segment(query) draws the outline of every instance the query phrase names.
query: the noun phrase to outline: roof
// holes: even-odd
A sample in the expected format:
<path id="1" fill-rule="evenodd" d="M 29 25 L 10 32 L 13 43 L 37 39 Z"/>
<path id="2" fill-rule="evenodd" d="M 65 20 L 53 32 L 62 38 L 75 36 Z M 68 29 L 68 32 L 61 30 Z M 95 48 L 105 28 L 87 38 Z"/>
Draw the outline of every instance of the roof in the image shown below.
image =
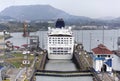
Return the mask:
<path id="1" fill-rule="evenodd" d="M 112 54 L 114 53 L 107 48 L 107 47 L 102 44 L 99 44 L 98 47 L 92 49 L 93 53 L 96 54 Z"/>

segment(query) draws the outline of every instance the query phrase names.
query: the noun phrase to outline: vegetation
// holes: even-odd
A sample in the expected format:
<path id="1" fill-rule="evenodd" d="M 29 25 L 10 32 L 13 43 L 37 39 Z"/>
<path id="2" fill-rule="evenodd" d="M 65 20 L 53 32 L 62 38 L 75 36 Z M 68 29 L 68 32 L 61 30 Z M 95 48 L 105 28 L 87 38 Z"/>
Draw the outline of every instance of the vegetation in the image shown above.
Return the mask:
<path id="1" fill-rule="evenodd" d="M 11 81 L 8 79 L 4 80 L 2 81 Z"/>
<path id="2" fill-rule="evenodd" d="M 24 81 L 30 81 L 26 79 L 25 79 Z"/>
<path id="3" fill-rule="evenodd" d="M 35 21 L 28 23 L 28 31 L 33 32 L 40 30 L 47 30 L 48 28 L 48 27 L 52 26 L 53 28 L 54 24 L 53 23 L 43 22 L 33 22 Z M 10 22 L 2 24 L 2 25 L 7 26 L 8 26 L 8 29 L 6 29 L 7 31 L 12 32 L 23 32 L 23 24 L 24 22 L 10 21 Z M 0 30 L 0 31 L 4 31 L 2 30 Z"/>
<path id="4" fill-rule="evenodd" d="M 4 36 L 0 35 L 0 39 L 3 39 Z"/>
<path id="5" fill-rule="evenodd" d="M 7 62 L 13 65 L 17 68 L 24 67 L 27 65 L 23 64 L 22 63 L 23 59 L 24 61 L 24 57 L 27 56 L 20 53 L 14 53 L 13 55 L 14 57 L 13 58 L 9 58 L 4 61 Z M 29 61 L 30 59 L 30 64 L 27 66 L 30 66 L 32 61 L 33 61 L 34 57 L 35 56 L 29 55 L 28 56 Z"/>

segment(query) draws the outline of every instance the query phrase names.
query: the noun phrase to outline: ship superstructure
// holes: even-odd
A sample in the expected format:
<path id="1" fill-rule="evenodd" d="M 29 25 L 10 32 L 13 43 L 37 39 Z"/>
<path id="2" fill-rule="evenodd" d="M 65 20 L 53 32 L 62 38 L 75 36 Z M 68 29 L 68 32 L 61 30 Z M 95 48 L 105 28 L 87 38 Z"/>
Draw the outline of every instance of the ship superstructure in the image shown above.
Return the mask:
<path id="1" fill-rule="evenodd" d="M 53 28 L 49 27 L 48 30 L 48 39 L 47 43 L 48 47 L 47 46 L 48 50 L 48 58 L 51 59 L 72 59 L 73 54 L 74 40 L 73 34 L 71 30 L 71 27 L 66 28 L 66 27 L 63 26 L 65 25 L 63 20 L 62 19 L 58 19 L 56 23 L 56 28 Z"/>

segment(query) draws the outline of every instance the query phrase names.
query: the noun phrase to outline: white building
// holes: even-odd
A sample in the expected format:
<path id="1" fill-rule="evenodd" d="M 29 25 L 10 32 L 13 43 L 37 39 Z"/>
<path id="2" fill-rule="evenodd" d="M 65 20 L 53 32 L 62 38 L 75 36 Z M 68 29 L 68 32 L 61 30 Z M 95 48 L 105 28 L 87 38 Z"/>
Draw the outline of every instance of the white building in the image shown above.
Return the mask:
<path id="1" fill-rule="evenodd" d="M 107 47 L 102 44 L 99 44 L 101 45 L 97 45 L 99 46 L 97 47 L 93 49 L 92 48 L 93 54 L 93 69 L 94 67 L 95 71 L 100 72 L 102 71 L 107 72 L 111 72 L 112 70 L 112 59 L 113 55 L 112 57 L 113 53 L 113 52 L 108 49 Z"/>

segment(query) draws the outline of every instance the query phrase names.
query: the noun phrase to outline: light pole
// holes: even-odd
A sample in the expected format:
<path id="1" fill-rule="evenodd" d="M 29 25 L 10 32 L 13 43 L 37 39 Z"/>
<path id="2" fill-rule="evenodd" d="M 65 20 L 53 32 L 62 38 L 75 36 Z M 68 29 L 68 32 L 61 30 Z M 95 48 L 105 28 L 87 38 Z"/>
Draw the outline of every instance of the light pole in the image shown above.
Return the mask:
<path id="1" fill-rule="evenodd" d="M 91 44 L 92 40 L 91 42 L 92 38 L 92 33 L 90 31 L 90 53 L 91 51 Z"/>
<path id="2" fill-rule="evenodd" d="M 29 29 L 28 29 L 30 25 L 27 25 L 27 41 L 26 52 L 27 52 L 26 55 L 27 53 L 26 58 L 26 80 L 28 77 L 28 70 L 29 58 L 28 60 L 29 49 L 28 45 L 29 45 L 28 41 L 29 35 Z"/>
<path id="3" fill-rule="evenodd" d="M 82 45 L 83 43 L 83 28 L 82 30 Z"/>

